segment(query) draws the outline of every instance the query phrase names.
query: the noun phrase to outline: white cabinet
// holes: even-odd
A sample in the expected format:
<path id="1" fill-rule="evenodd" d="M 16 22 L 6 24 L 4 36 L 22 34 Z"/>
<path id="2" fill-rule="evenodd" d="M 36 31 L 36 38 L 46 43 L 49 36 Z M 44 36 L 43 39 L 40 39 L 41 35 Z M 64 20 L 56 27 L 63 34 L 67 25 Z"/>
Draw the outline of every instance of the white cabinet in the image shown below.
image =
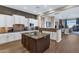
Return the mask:
<path id="1" fill-rule="evenodd" d="M 25 17 L 24 16 L 20 16 L 20 24 L 24 24 L 25 22 Z"/>
<path id="2" fill-rule="evenodd" d="M 29 22 L 28 18 L 25 18 L 24 23 L 24 25 L 28 27 L 29 26 Z"/>
<path id="3" fill-rule="evenodd" d="M 8 41 L 6 42 L 10 42 L 15 40 L 15 36 L 14 33 L 8 33 L 7 38 L 8 36 Z"/>
<path id="4" fill-rule="evenodd" d="M 65 29 L 65 34 L 69 34 L 69 29 Z"/>
<path id="5" fill-rule="evenodd" d="M 7 34 L 0 34 L 0 44 L 6 43 L 8 40 Z"/>
<path id="6" fill-rule="evenodd" d="M 6 15 L 0 14 L 0 27 L 12 27 L 14 23 L 13 22 L 13 17 L 9 15 Z"/>
<path id="7" fill-rule="evenodd" d="M 14 39 L 16 40 L 20 40 L 21 38 L 21 33 L 19 32 L 15 33 L 14 34 Z"/>
<path id="8" fill-rule="evenodd" d="M 57 40 L 57 32 L 51 32 L 50 34 L 51 36 L 52 41 L 53 40 Z"/>
<path id="9" fill-rule="evenodd" d="M 6 34 L 0 34 L 0 44 L 4 44 L 4 43 L 7 43 L 12 41 L 18 40 L 18 38 L 20 38 L 20 36 L 16 35 L 15 33 L 6 33 Z M 17 37 L 19 37 L 17 38 Z"/>
<path id="10" fill-rule="evenodd" d="M 9 33 L 8 36 L 8 40 L 9 42 L 19 40 L 21 39 L 21 33 L 20 32 L 16 32 L 14 33 Z"/>
<path id="11" fill-rule="evenodd" d="M 11 17 L 10 15 L 4 15 L 4 14 L 0 14 L 0 27 L 13 27 L 13 24 L 24 24 L 25 26 L 29 26 L 29 21 L 28 18 L 26 18 L 24 16 L 20 16 L 20 15 L 12 15 Z M 37 22 L 34 22 L 37 25 Z M 33 21 L 32 21 L 33 22 Z"/>
<path id="12" fill-rule="evenodd" d="M 33 26 L 38 26 L 38 20 L 29 18 L 29 23 L 31 23 L 35 25 Z"/>
<path id="13" fill-rule="evenodd" d="M 5 16 L 5 15 L 0 14 L 0 27 L 5 27 L 5 24 L 6 20 L 4 19 L 6 19 Z"/>
<path id="14" fill-rule="evenodd" d="M 57 33 L 55 32 L 43 31 L 43 33 L 47 33 L 50 34 L 50 39 L 53 40 L 57 40 Z"/>
<path id="15" fill-rule="evenodd" d="M 57 30 L 57 40 L 55 41 L 60 42 L 62 40 L 62 36 L 61 29 L 59 30 Z"/>
<path id="16" fill-rule="evenodd" d="M 50 34 L 50 39 L 52 39 L 52 34 L 51 36 L 52 33 L 48 31 L 41 31 L 44 33 Z"/>
<path id="17" fill-rule="evenodd" d="M 25 17 L 23 16 L 17 15 L 13 15 L 15 25 L 16 24 L 24 24 L 25 20 Z"/>
<path id="18" fill-rule="evenodd" d="M 13 15 L 14 20 L 14 24 L 20 24 L 20 16 L 18 15 Z"/>
<path id="19" fill-rule="evenodd" d="M 35 20 L 34 26 L 38 26 L 38 20 Z"/>
<path id="20" fill-rule="evenodd" d="M 6 26 L 9 27 L 13 27 L 14 22 L 12 21 L 14 20 L 12 16 L 6 15 Z"/>
<path id="21" fill-rule="evenodd" d="M 16 40 L 14 38 L 14 34 L 12 33 L 6 33 L 4 34 L 0 34 L 0 44 L 2 44 L 10 42 Z"/>
<path id="22" fill-rule="evenodd" d="M 31 32 L 35 32 L 33 31 L 21 31 L 23 32 L 19 32 L 7 33 L 0 34 L 0 44 L 2 44 L 14 41 L 19 40 L 21 40 L 21 34 L 27 32 L 25 33 Z M 37 30 L 34 31 L 39 32 Z"/>
<path id="23" fill-rule="evenodd" d="M 0 34 L 0 44 L 8 43 L 9 42 L 19 40 L 21 39 L 21 33 L 19 32 L 16 32 L 12 33 L 8 33 Z"/>
<path id="24" fill-rule="evenodd" d="M 61 30 L 57 30 L 57 32 L 51 32 L 47 31 L 43 31 L 41 32 L 50 34 L 50 39 L 52 40 L 56 40 L 56 42 L 60 42 L 62 39 L 62 37 Z"/>

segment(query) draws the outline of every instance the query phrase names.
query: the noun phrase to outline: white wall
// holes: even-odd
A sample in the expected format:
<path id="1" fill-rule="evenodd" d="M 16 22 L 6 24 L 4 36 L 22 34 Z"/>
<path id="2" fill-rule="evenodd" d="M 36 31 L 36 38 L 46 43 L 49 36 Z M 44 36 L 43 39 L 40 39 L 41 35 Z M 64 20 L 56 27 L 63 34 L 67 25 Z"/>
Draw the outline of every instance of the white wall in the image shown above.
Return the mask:
<path id="1" fill-rule="evenodd" d="M 51 24 L 51 26 L 47 28 L 49 28 L 55 28 L 55 17 L 51 16 L 53 17 L 47 16 L 44 18 L 43 24 L 44 26 L 42 27 L 46 28 L 48 27 L 46 26 L 46 22 L 50 22 Z"/>
<path id="2" fill-rule="evenodd" d="M 47 22 L 51 22 L 51 20 L 47 18 L 45 18 L 45 23 L 44 24 L 45 28 L 47 28 L 46 23 Z M 52 28 L 52 23 L 51 26 L 48 28 Z"/>

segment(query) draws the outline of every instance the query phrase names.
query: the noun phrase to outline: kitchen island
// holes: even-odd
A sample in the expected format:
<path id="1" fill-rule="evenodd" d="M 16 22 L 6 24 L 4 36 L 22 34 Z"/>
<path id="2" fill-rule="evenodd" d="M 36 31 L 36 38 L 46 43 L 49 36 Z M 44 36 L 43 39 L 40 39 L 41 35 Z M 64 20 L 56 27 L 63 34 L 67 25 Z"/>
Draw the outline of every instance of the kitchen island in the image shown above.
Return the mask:
<path id="1" fill-rule="evenodd" d="M 22 40 L 21 41 L 23 46 L 30 52 L 37 53 L 41 53 L 45 51 L 45 50 L 49 48 L 50 42 L 50 34 L 43 33 L 39 32 L 31 32 L 27 33 L 23 33 L 22 36 Z"/>

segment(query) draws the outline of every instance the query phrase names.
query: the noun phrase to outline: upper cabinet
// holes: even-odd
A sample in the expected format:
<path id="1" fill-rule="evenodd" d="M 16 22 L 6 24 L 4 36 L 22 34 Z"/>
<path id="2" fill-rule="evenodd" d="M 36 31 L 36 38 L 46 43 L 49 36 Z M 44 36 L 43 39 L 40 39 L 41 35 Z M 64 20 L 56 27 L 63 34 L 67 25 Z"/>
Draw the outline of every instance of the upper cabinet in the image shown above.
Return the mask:
<path id="1" fill-rule="evenodd" d="M 25 17 L 24 16 L 20 16 L 20 24 L 24 24 L 25 22 Z"/>
<path id="2" fill-rule="evenodd" d="M 38 26 L 38 20 L 29 18 L 29 23 L 30 23 L 34 26 Z"/>
<path id="3" fill-rule="evenodd" d="M 23 16 L 17 15 L 13 15 L 14 20 L 14 24 L 23 24 L 27 21 L 24 21 L 27 19 Z"/>
<path id="4" fill-rule="evenodd" d="M 13 21 L 13 17 L 9 15 L 6 15 L 0 14 L 0 27 L 12 27 L 14 23 Z"/>
<path id="5" fill-rule="evenodd" d="M 38 26 L 38 20 L 37 20 L 30 18 L 25 18 L 24 16 L 16 15 L 11 15 L 13 16 L 9 15 L 0 14 L 0 27 L 13 27 L 14 24 L 24 24 L 24 26 L 29 27 L 30 22 L 31 23 L 35 26 Z"/>
<path id="6" fill-rule="evenodd" d="M 29 25 L 29 19 L 27 18 L 25 18 L 24 23 L 24 24 L 27 28 Z"/>
<path id="7" fill-rule="evenodd" d="M 9 15 L 6 15 L 6 27 L 13 27 L 14 21 L 13 17 Z"/>
<path id="8" fill-rule="evenodd" d="M 0 27 L 5 27 L 6 25 L 6 15 L 0 14 Z"/>
<path id="9" fill-rule="evenodd" d="M 13 15 L 14 23 L 15 24 L 20 24 L 20 16 L 18 15 Z"/>

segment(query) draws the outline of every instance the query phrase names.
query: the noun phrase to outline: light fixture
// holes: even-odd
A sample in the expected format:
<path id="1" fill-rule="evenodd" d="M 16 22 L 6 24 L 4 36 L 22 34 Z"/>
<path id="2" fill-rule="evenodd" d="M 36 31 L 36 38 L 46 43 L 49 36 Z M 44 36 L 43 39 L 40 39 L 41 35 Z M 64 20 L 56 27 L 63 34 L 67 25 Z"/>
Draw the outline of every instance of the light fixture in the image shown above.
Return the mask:
<path id="1" fill-rule="evenodd" d="M 51 8 L 48 10 L 51 11 L 53 9 Z"/>

